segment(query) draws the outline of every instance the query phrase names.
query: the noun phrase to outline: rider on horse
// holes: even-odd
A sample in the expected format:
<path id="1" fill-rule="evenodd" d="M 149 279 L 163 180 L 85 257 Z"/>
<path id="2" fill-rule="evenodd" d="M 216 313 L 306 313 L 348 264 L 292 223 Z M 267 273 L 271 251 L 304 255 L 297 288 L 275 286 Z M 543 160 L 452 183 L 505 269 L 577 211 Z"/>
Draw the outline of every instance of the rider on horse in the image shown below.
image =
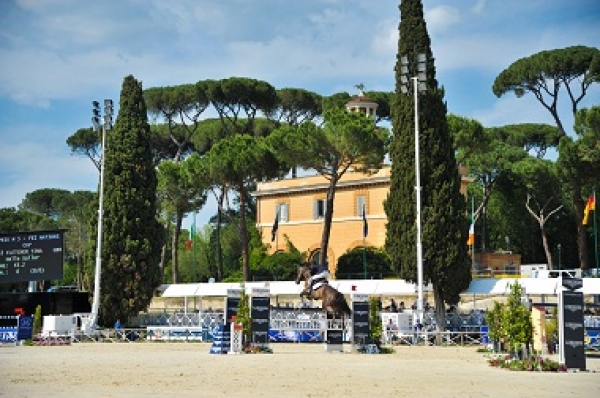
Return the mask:
<path id="1" fill-rule="evenodd" d="M 311 276 L 309 280 L 309 291 L 312 291 L 315 284 L 320 282 L 327 283 L 330 275 L 328 269 L 325 265 L 319 264 L 311 264 Z"/>

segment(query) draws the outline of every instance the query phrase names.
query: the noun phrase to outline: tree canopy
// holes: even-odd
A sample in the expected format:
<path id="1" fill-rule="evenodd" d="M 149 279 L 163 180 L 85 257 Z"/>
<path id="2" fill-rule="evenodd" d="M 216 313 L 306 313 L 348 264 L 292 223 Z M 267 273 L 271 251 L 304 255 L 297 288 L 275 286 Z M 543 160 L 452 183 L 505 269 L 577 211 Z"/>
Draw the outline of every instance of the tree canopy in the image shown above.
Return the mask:
<path id="1" fill-rule="evenodd" d="M 369 173 L 380 168 L 383 162 L 387 137 L 387 130 L 376 128 L 373 120 L 360 113 L 347 112 L 344 108 L 331 107 L 324 112 L 324 122 L 323 127 L 311 122 L 306 122 L 295 128 L 288 126 L 283 126 L 268 137 L 268 144 L 271 149 L 282 162 L 287 164 L 315 170 L 329 181 L 325 208 L 324 221 L 319 262 L 323 264 L 327 264 L 327 251 L 334 209 L 335 188 L 338 182 L 351 167 L 360 172 Z"/>
<path id="2" fill-rule="evenodd" d="M 516 61 L 496 77 L 492 89 L 495 95 L 499 97 L 508 92 L 514 92 L 517 97 L 521 97 L 530 92 L 534 95 L 540 104 L 549 111 L 559 130 L 559 137 L 563 137 L 559 145 L 559 158 L 566 169 L 562 174 L 570 188 L 576 217 L 582 219 L 587 194 L 582 191 L 586 185 L 590 184 L 589 178 L 585 178 L 586 172 L 580 169 L 581 164 L 576 150 L 571 147 L 572 140 L 568 135 L 559 111 L 558 101 L 563 87 L 570 102 L 571 116 L 576 117 L 579 110 L 579 105 L 586 95 L 591 85 L 600 81 L 600 52 L 597 48 L 582 46 L 574 46 L 565 48 L 543 51 Z M 577 231 L 578 239 L 580 268 L 588 269 L 587 231 L 579 222 Z"/>

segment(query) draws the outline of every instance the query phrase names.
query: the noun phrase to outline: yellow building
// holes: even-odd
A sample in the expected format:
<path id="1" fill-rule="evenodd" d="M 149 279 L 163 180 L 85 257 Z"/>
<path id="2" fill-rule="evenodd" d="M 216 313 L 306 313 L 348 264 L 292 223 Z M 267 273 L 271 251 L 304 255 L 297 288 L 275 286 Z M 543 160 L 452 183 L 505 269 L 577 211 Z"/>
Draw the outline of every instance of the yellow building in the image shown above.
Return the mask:
<path id="1" fill-rule="evenodd" d="M 286 250 L 285 234 L 290 240 L 298 250 L 308 252 L 310 261 L 318 259 L 323 228 L 324 207 L 329 181 L 320 175 L 258 183 L 256 191 L 252 193 L 257 199 L 257 226 L 262 233 L 263 242 L 270 247 L 269 253 Z M 384 209 L 384 202 L 389 192 L 391 167 L 385 166 L 374 175 L 348 171 L 341 179 L 337 185 L 331 231 L 327 255 L 331 272 L 334 273 L 338 258 L 347 251 L 357 247 L 367 246 L 382 247 L 385 242 L 387 218 Z M 462 175 L 461 191 L 465 196 L 468 183 L 472 182 L 472 178 Z M 363 239 L 363 204 L 366 211 L 366 218 L 368 225 L 368 236 Z M 273 240 L 272 229 L 277 211 L 279 211 L 278 228 Z M 460 167 L 460 172 L 466 173 L 466 169 Z"/>
<path id="2" fill-rule="evenodd" d="M 315 175 L 260 183 L 252 194 L 257 200 L 257 226 L 261 232 L 263 241 L 270 248 L 269 253 L 286 250 L 285 234 L 298 250 L 308 252 L 310 262 L 318 260 L 323 229 L 326 199 L 329 181 L 320 175 Z M 384 209 L 384 200 L 387 198 L 390 186 L 391 166 L 384 166 L 377 173 L 370 175 L 349 170 L 345 173 L 337 184 L 327 257 L 331 273 L 335 273 L 338 258 L 347 251 L 357 247 L 370 246 L 382 248 L 385 242 L 387 218 Z M 346 107 L 349 112 L 361 112 L 375 121 L 377 103 L 364 95 L 363 84 L 358 84 L 359 94 L 347 103 Z M 466 176 L 467 169 L 462 167 L 458 169 L 462 179 L 461 191 L 466 197 L 467 185 L 474 180 Z M 363 208 L 368 226 L 368 237 L 363 237 Z M 279 215 L 277 233 L 271 234 L 277 213 Z"/>

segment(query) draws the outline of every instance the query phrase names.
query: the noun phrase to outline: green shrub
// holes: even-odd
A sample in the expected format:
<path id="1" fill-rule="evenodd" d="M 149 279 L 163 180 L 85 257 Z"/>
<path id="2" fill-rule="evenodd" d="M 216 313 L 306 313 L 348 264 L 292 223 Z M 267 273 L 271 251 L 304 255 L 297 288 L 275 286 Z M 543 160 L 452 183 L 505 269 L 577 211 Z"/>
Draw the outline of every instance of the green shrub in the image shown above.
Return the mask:
<path id="1" fill-rule="evenodd" d="M 565 366 L 558 363 L 558 362 L 536 355 L 520 360 L 506 355 L 504 356 L 496 356 L 488 359 L 488 363 L 490 366 L 517 371 L 533 371 L 556 372 L 564 372 L 567 370 Z"/>
<path id="2" fill-rule="evenodd" d="M 375 297 L 371 297 L 369 301 L 369 320 L 370 334 L 372 341 L 376 343 L 379 347 L 383 331 L 383 327 L 380 316 L 380 311 L 381 311 L 379 298 Z"/>
<path id="3" fill-rule="evenodd" d="M 42 323 L 42 309 L 40 304 L 36 308 L 34 316 L 33 331 L 32 330 L 33 336 L 35 336 L 41 333 Z"/>

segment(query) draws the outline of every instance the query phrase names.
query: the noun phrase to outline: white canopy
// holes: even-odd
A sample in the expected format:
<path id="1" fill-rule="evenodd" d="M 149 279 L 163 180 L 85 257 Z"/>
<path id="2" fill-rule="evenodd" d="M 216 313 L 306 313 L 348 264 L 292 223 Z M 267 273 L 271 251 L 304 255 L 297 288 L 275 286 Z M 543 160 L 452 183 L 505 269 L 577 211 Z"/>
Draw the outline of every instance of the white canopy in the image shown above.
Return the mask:
<path id="1" fill-rule="evenodd" d="M 488 278 L 484 279 L 474 279 L 464 294 L 504 295 L 510 293 L 510 286 L 517 281 L 524 288 L 526 293 L 531 295 L 558 294 L 562 289 L 560 278 L 524 278 L 520 279 L 510 278 Z M 366 280 L 333 280 L 329 283 L 342 293 L 347 294 L 355 293 L 373 295 L 403 295 L 416 294 L 416 285 L 399 279 L 380 280 L 368 279 Z M 203 283 L 162 285 L 159 290 L 163 292 L 161 297 L 226 297 L 228 289 L 240 289 L 242 285 L 238 282 L 232 283 Z M 271 295 L 291 295 L 300 294 L 303 285 L 297 285 L 292 281 L 284 281 L 270 282 L 248 282 L 244 284 L 247 293 L 250 294 L 252 288 L 270 288 Z M 585 294 L 600 294 L 600 278 L 583 278 L 583 287 L 581 291 Z M 431 286 L 426 286 L 425 290 L 432 291 Z"/>
<path id="2" fill-rule="evenodd" d="M 389 280 L 368 280 L 334 280 L 330 281 L 331 286 L 344 294 L 356 293 L 374 295 L 415 294 L 416 290 L 416 285 L 399 279 Z M 227 289 L 241 289 L 241 283 L 237 282 L 233 283 L 210 283 L 178 284 L 162 285 L 159 290 L 162 291 L 162 297 L 194 297 L 227 296 Z M 267 287 L 271 290 L 271 295 L 295 295 L 301 292 L 303 285 L 298 285 L 291 281 L 284 281 L 270 282 L 248 282 L 244 283 L 246 292 L 250 294 L 252 288 L 263 288 Z M 430 290 L 428 286 L 425 290 Z"/>
<path id="3" fill-rule="evenodd" d="M 561 278 L 524 278 L 520 279 L 510 278 L 497 279 L 491 278 L 489 279 L 473 279 L 469 287 L 464 293 L 469 294 L 501 295 L 510 293 L 510 286 L 517 281 L 525 289 L 525 293 L 530 295 L 557 294 L 563 290 Z M 587 295 L 596 294 L 600 294 L 600 278 L 583 278 L 583 287 L 580 291 Z"/>

